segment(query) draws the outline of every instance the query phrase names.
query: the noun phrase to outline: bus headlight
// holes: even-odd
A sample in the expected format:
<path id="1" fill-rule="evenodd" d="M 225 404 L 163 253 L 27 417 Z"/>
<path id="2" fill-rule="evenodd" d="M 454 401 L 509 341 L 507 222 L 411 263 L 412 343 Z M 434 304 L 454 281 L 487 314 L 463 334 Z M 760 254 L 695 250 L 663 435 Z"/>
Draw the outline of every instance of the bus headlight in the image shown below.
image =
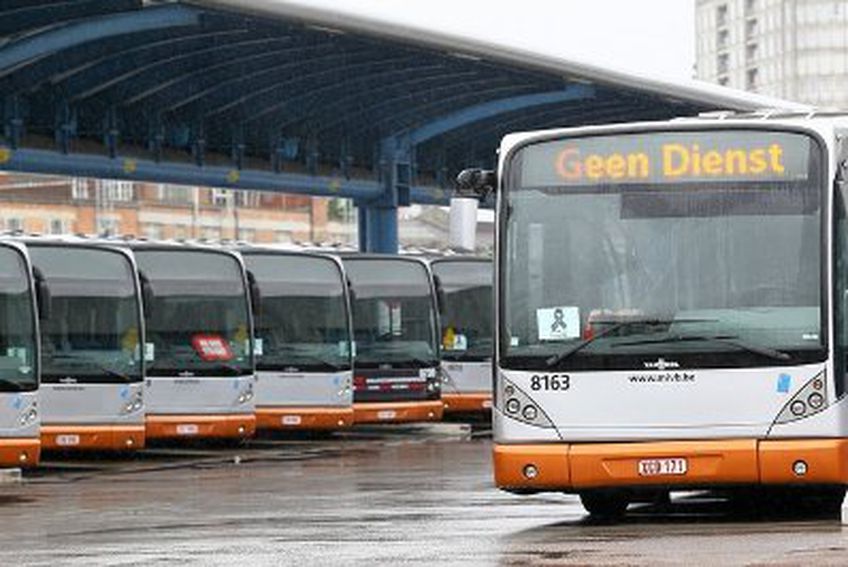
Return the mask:
<path id="1" fill-rule="evenodd" d="M 38 416 L 37 408 L 31 407 L 20 417 L 19 422 L 21 426 L 27 426 L 35 422 Z"/>
<path id="2" fill-rule="evenodd" d="M 781 424 L 790 422 L 805 418 L 820 412 L 827 408 L 829 405 L 828 395 L 825 387 L 824 371 L 810 380 L 805 384 L 799 390 L 784 406 L 773 423 L 776 424 Z"/>
<path id="3" fill-rule="evenodd" d="M 555 427 L 542 408 L 533 399 L 514 384 L 508 380 L 501 373 L 499 387 L 498 406 L 506 416 L 517 421 L 533 426 L 551 429 Z"/>
<path id="4" fill-rule="evenodd" d="M 237 399 L 237 403 L 240 405 L 249 402 L 254 396 L 252 384 L 249 384 L 240 394 Z"/>
<path id="5" fill-rule="evenodd" d="M 139 411 L 143 409 L 143 395 L 141 391 L 137 391 L 125 404 L 122 409 L 122 414 L 128 414 Z"/>

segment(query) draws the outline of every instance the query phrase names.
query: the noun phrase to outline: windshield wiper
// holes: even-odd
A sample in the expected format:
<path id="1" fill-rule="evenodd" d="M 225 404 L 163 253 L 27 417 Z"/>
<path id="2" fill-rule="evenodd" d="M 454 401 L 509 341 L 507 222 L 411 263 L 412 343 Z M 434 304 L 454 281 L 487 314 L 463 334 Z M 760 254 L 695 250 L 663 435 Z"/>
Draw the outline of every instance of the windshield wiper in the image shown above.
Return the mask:
<path id="1" fill-rule="evenodd" d="M 545 362 L 547 367 L 551 367 L 561 362 L 570 356 L 597 340 L 614 332 L 627 327 L 635 325 L 669 325 L 675 323 L 717 322 L 717 319 L 670 319 L 648 318 L 646 319 L 633 319 L 624 321 L 620 321 L 590 337 L 574 344 L 568 348 L 561 352 L 548 358 Z"/>
<path id="2" fill-rule="evenodd" d="M 788 353 L 763 345 L 751 343 L 740 340 L 738 336 L 732 335 L 672 335 L 661 338 L 640 340 L 616 343 L 616 346 L 631 346 L 651 344 L 661 344 L 687 342 L 712 342 L 730 345 L 747 351 L 777 360 L 788 360 L 792 357 Z"/>
<path id="3" fill-rule="evenodd" d="M 141 377 L 134 378 L 126 374 L 110 368 L 94 360 L 77 355 L 62 354 L 58 354 L 50 357 L 51 360 L 62 360 L 63 363 L 69 361 L 74 363 L 79 366 L 90 366 L 96 368 L 108 376 L 121 379 L 127 382 L 131 382 L 141 380 Z"/>

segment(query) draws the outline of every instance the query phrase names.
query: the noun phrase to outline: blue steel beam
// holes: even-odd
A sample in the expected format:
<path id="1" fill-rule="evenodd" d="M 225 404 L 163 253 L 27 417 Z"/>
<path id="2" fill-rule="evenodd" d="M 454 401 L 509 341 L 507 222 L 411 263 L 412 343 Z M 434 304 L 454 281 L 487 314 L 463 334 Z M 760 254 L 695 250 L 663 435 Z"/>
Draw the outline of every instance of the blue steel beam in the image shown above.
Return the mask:
<path id="1" fill-rule="evenodd" d="M 584 100 L 594 97 L 595 90 L 591 85 L 576 84 L 559 91 L 524 95 L 486 102 L 475 106 L 468 107 L 416 128 L 405 134 L 409 136 L 411 143 L 417 145 L 443 134 L 463 127 L 469 124 L 523 109 Z"/>
<path id="2" fill-rule="evenodd" d="M 11 69 L 57 51 L 84 43 L 147 30 L 153 31 L 168 28 L 199 25 L 201 10 L 180 4 L 169 4 L 139 10 L 72 22 L 62 26 L 11 41 L 0 49 L 0 70 Z"/>
<path id="3" fill-rule="evenodd" d="M 231 167 L 209 166 L 200 167 L 190 164 L 157 162 L 129 157 L 112 159 L 106 156 L 84 154 L 64 154 L 45 150 L 0 148 L 0 170 L 57 175 L 101 178 L 239 189 L 248 189 L 328 197 L 337 197 L 368 201 L 379 197 L 383 192 L 374 180 L 370 180 L 288 173 L 277 173 L 255 170 L 237 170 Z"/>

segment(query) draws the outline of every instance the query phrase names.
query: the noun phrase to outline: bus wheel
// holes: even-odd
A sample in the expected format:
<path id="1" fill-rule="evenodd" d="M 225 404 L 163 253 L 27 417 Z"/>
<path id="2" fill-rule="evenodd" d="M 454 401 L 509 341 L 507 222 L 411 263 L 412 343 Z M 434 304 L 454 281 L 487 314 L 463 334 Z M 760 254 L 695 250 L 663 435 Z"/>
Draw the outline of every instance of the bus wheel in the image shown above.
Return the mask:
<path id="1" fill-rule="evenodd" d="M 616 519 L 624 515 L 629 503 L 629 498 L 624 492 L 601 491 L 603 492 L 586 492 L 580 493 L 580 499 L 583 506 L 589 513 L 592 516 L 600 518 Z"/>

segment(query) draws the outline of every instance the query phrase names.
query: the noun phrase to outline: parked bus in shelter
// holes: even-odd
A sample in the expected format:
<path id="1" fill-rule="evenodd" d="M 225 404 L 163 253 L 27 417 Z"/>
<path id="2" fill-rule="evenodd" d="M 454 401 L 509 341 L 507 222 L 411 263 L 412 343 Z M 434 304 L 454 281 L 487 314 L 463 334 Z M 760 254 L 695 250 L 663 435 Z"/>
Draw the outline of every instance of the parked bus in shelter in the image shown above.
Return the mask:
<path id="1" fill-rule="evenodd" d="M 134 241 L 128 243 L 134 253 L 142 280 L 146 281 L 150 291 L 145 299 L 146 307 L 147 338 L 144 350 L 147 366 L 145 395 L 147 408 L 146 429 L 148 439 L 175 439 L 198 438 L 241 439 L 252 436 L 255 430 L 253 328 L 250 302 L 254 297 L 240 257 L 232 252 L 199 245 Z"/>
<path id="2" fill-rule="evenodd" d="M 493 311 L 493 265 L 490 259 L 459 256 L 448 256 L 431 260 L 430 265 L 436 285 L 441 325 L 441 343 L 442 397 L 445 417 L 480 419 L 489 417 L 492 397 Z"/>
<path id="3" fill-rule="evenodd" d="M 38 464 L 40 456 L 40 429 L 39 386 L 40 368 L 39 313 L 47 313 L 45 286 L 42 279 L 35 283 L 27 250 L 21 243 L 0 239 L 0 467 L 30 467 Z M 36 311 L 36 295 L 40 300 L 43 310 Z"/>
<path id="4" fill-rule="evenodd" d="M 257 429 L 281 429 L 328 430 L 350 427 L 353 423 L 352 391 L 351 324 L 348 288 L 341 260 L 318 254 L 257 247 L 245 247 L 240 250 L 247 269 L 253 275 L 260 292 L 260 307 L 254 315 L 256 328 L 255 348 L 257 379 L 255 394 Z"/>
<path id="5" fill-rule="evenodd" d="M 144 367 L 141 348 L 144 335 L 140 285 L 132 256 L 127 250 L 79 238 L 32 237 L 25 239 L 34 267 L 44 276 L 50 299 L 49 315 L 41 324 L 42 387 L 40 393 L 42 449 L 49 450 L 125 450 L 144 448 L 145 438 L 143 389 Z"/>
<path id="6" fill-rule="evenodd" d="M 354 361 L 354 402 L 355 422 L 362 423 L 434 421 L 442 419 L 443 410 L 440 398 L 438 323 L 434 288 L 425 261 L 412 257 L 364 255 L 342 256 L 346 272 L 351 284 L 355 352 Z"/>
<path id="7" fill-rule="evenodd" d="M 802 116 L 775 113 L 619 125 L 508 135 L 501 144 L 499 174 L 469 169 L 458 177 L 460 188 L 482 193 L 498 186 L 496 373 L 494 408 L 494 468 L 497 486 L 520 494 L 547 491 L 577 493 L 590 513 L 611 516 L 622 514 L 630 502 L 679 490 L 719 488 L 769 503 L 810 504 L 832 509 L 841 505 L 848 479 L 848 242 L 848 117 Z"/>

